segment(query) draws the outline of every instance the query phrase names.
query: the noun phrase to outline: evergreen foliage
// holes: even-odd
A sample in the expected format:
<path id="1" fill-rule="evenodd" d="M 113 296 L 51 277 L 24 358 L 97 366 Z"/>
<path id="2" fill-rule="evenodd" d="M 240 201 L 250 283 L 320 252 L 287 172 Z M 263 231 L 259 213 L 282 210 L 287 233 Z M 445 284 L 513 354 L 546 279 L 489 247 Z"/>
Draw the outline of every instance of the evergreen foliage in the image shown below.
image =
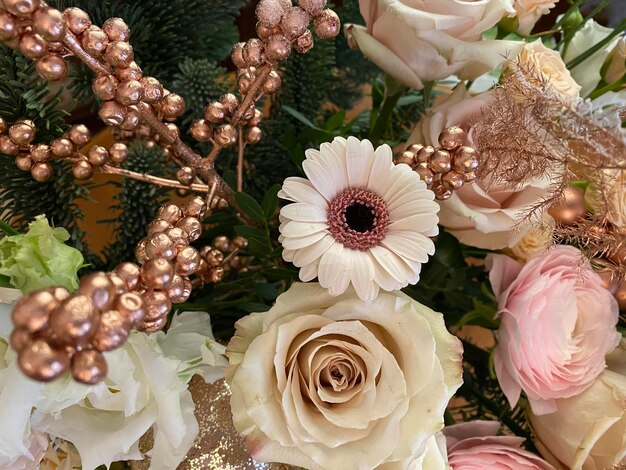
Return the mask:
<path id="1" fill-rule="evenodd" d="M 136 0 L 55 0 L 50 3 L 61 10 L 73 6 L 87 11 L 95 24 L 100 25 L 109 17 L 120 17 L 127 23 L 131 31 L 130 41 L 135 53 L 135 59 L 145 74 L 156 77 L 167 87 L 172 87 L 180 66 L 187 60 L 206 60 L 216 63 L 226 58 L 237 39 L 237 32 L 233 22 L 246 0 L 155 0 L 148 2 Z M 90 81 L 86 79 L 93 74 L 82 65 L 75 78 L 77 95 L 83 99 L 90 96 Z"/>
<path id="2" fill-rule="evenodd" d="M 85 185 L 75 184 L 72 174 L 64 164 L 54 163 L 55 177 L 47 183 L 37 183 L 28 172 L 22 172 L 15 166 L 14 157 L 0 154 L 0 172 L 3 176 L 0 180 L 0 211 L 4 219 L 11 222 L 17 229 L 22 230 L 38 215 L 45 214 L 53 224 L 67 228 L 71 235 L 72 244 L 89 258 L 87 248 L 84 244 L 84 231 L 78 226 L 83 217 L 82 210 L 76 204 L 78 200 L 87 197 L 88 191 Z M 47 83 L 39 78 L 32 61 L 4 46 L 0 46 L 0 115 L 10 125 L 19 119 L 30 119 L 35 123 L 37 130 L 34 143 L 43 142 L 47 143 L 60 135 L 69 127 L 64 119 L 68 112 L 61 109 L 61 90 L 51 94 Z"/>
<path id="3" fill-rule="evenodd" d="M 131 179 L 125 178 L 118 182 L 111 183 L 121 190 L 115 197 L 115 202 L 109 210 L 117 217 L 100 222 L 105 223 L 111 223 L 115 225 L 113 241 L 104 250 L 105 266 L 110 269 L 121 262 L 133 260 L 135 247 L 138 241 L 146 236 L 148 223 L 153 220 L 159 207 L 169 190 L 152 184 Z M 162 150 L 156 146 L 149 148 L 139 141 L 130 146 L 128 160 L 124 165 L 126 169 L 141 173 L 149 172 L 156 176 L 166 176 L 173 173 L 173 165 L 166 163 Z"/>
<path id="4" fill-rule="evenodd" d="M 231 84 L 227 82 L 225 69 L 217 64 L 206 59 L 194 59 L 188 58 L 179 64 L 178 70 L 174 75 L 172 83 L 172 88 L 185 99 L 186 105 L 186 111 L 180 122 L 183 128 L 189 127 L 193 119 L 197 119 L 202 117 L 206 106 L 209 102 L 217 100 L 226 90 Z"/>

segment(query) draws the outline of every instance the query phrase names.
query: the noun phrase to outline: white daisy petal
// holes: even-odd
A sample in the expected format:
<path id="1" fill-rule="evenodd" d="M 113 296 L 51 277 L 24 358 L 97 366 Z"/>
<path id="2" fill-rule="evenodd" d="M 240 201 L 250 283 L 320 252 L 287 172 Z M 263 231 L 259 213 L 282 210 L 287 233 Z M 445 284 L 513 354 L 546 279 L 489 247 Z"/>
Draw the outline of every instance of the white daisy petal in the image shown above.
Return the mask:
<path id="1" fill-rule="evenodd" d="M 381 267 L 391 276 L 397 281 L 401 283 L 405 281 L 406 277 L 406 266 L 399 257 L 398 257 L 390 250 L 384 247 L 379 246 L 369 249 L 371 253 Z"/>
<path id="2" fill-rule="evenodd" d="M 297 254 L 297 250 L 295 250 L 283 249 L 282 255 L 284 260 L 287 261 L 291 262 L 292 261 L 295 254 L 296 252 Z"/>
<path id="3" fill-rule="evenodd" d="M 312 183 L 314 187 L 327 201 L 331 201 L 336 194 L 332 178 L 325 168 L 318 162 L 314 160 L 305 159 L 302 164 L 303 170 Z"/>
<path id="4" fill-rule="evenodd" d="M 382 244 L 386 248 L 404 259 L 408 259 L 424 263 L 428 261 L 428 255 L 434 253 L 434 243 L 428 238 L 419 234 L 415 234 L 423 239 L 420 244 L 420 240 L 412 237 L 406 237 L 401 234 L 406 232 L 393 232 L 388 234 Z"/>
<path id="5" fill-rule="evenodd" d="M 331 144 L 330 144 L 333 150 L 336 155 L 345 155 L 345 151 L 347 143 L 347 139 L 339 136 L 334 138 Z"/>
<path id="6" fill-rule="evenodd" d="M 388 188 L 383 197 L 391 205 L 398 198 L 402 196 L 407 190 L 417 190 L 422 189 L 421 185 L 423 184 L 416 173 L 407 165 L 397 165 L 391 173 L 393 182 Z M 432 193 L 434 198 L 434 193 Z"/>
<path id="7" fill-rule="evenodd" d="M 321 240 L 326 236 L 327 236 L 325 231 L 320 231 L 301 237 L 287 237 L 281 242 L 284 248 L 291 250 L 301 250 L 308 247 Z"/>
<path id="8" fill-rule="evenodd" d="M 334 243 L 321 257 L 319 269 L 319 282 L 322 287 L 329 289 L 339 275 L 344 272 L 350 272 L 352 266 L 350 260 L 343 256 L 345 249 L 340 243 Z"/>
<path id="9" fill-rule="evenodd" d="M 378 286 L 373 282 L 374 274 L 374 267 L 367 252 L 363 252 L 352 250 L 350 254 L 350 258 L 352 262 L 352 283 L 358 296 L 363 300 L 373 300 L 376 296 L 378 292 Z"/>
<path id="10" fill-rule="evenodd" d="M 303 266 L 300 270 L 299 277 L 302 282 L 307 282 L 311 281 L 317 277 L 318 275 L 319 259 L 314 262 Z"/>
<path id="11" fill-rule="evenodd" d="M 342 154 L 339 155 L 335 153 L 330 144 L 326 143 L 321 145 L 318 158 L 319 158 L 319 163 L 323 165 L 331 176 L 334 187 L 335 194 L 340 192 L 345 188 L 347 175 L 346 169 L 345 156 Z"/>
<path id="12" fill-rule="evenodd" d="M 325 235 L 322 239 L 314 243 L 303 249 L 298 250 L 293 259 L 294 264 L 297 266 L 305 266 L 320 259 L 325 252 L 335 243 L 334 239 L 329 235 Z"/>
<path id="13" fill-rule="evenodd" d="M 438 205 L 432 201 L 419 199 L 417 200 L 412 200 L 402 205 L 397 207 L 389 212 L 390 221 L 393 222 L 416 215 L 424 214 L 431 214 L 438 209 Z"/>
<path id="14" fill-rule="evenodd" d="M 346 146 L 346 162 L 349 186 L 357 188 L 363 187 L 367 184 L 372 164 L 374 159 L 372 153 L 367 153 L 363 151 L 362 142 L 353 137 L 349 137 Z"/>
<path id="15" fill-rule="evenodd" d="M 327 216 L 325 208 L 321 208 L 314 205 L 303 203 L 294 203 L 283 207 L 280 212 L 284 216 L 292 220 L 304 222 L 327 222 Z"/>
<path id="16" fill-rule="evenodd" d="M 372 255 L 372 263 L 374 267 L 375 271 L 375 276 L 374 281 L 379 285 L 382 290 L 388 291 L 397 290 L 403 287 L 404 285 L 392 277 L 386 269 L 377 262 L 376 258 Z"/>
<path id="17" fill-rule="evenodd" d="M 298 177 L 289 177 L 284 181 L 282 189 L 279 191 L 278 196 L 283 199 L 289 200 L 295 202 L 302 202 L 314 205 L 320 207 L 326 207 L 327 203 L 323 197 L 313 186 L 311 182 L 306 179 Z"/>
<path id="18" fill-rule="evenodd" d="M 283 236 L 287 238 L 296 237 L 302 237 L 310 235 L 327 229 L 328 228 L 327 224 L 323 223 L 309 223 L 294 221 L 290 221 L 283 225 L 281 231 Z"/>
<path id="19" fill-rule="evenodd" d="M 422 232 L 429 229 L 438 223 L 438 216 L 435 214 L 424 213 L 393 222 L 388 227 L 389 230 L 402 230 Z"/>
<path id="20" fill-rule="evenodd" d="M 394 167 L 392 156 L 390 147 L 388 148 L 389 152 L 382 150 L 385 146 L 381 146 L 376 149 L 370 172 L 370 174 L 367 187 L 378 194 L 382 196 L 393 182 L 391 175 L 390 169 Z"/>

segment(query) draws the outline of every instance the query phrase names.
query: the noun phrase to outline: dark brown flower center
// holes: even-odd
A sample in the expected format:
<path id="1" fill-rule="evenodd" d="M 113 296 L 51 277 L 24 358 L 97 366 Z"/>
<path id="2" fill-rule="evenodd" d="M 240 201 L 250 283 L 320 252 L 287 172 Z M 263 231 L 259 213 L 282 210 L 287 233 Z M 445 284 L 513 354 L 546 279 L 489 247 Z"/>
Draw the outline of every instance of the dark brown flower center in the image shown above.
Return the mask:
<path id="1" fill-rule="evenodd" d="M 363 251 L 377 245 L 384 239 L 389 221 L 389 216 L 385 202 L 381 197 L 368 189 L 360 188 L 349 188 L 335 197 L 330 204 L 327 213 L 330 234 L 338 241 L 348 248 Z"/>

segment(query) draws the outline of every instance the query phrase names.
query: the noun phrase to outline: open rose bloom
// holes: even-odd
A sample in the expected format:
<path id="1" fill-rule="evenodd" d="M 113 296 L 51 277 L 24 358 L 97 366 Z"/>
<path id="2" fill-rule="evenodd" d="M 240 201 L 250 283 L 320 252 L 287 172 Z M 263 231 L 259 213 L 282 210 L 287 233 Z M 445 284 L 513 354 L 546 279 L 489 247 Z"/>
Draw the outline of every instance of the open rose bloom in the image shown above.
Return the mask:
<path id="1" fill-rule="evenodd" d="M 524 43 L 512 41 L 481 40 L 481 34 L 494 26 L 504 17 L 515 14 L 512 0 L 360 0 L 358 5 L 367 26 L 348 25 L 346 30 L 349 40 L 362 51 L 364 55 L 402 83 L 415 88 L 423 88 L 424 82 L 446 78 L 452 74 L 466 79 L 475 78 L 502 63 L 509 57 L 516 55 Z"/>
<path id="2" fill-rule="evenodd" d="M 443 413 L 449 400 L 461 383 L 461 343 L 445 329 L 442 316 L 400 293 L 382 293 L 372 302 L 361 301 L 351 289 L 339 297 L 333 297 L 316 283 L 294 285 L 280 297 L 269 312 L 252 314 L 236 323 L 237 330 L 227 349 L 230 363 L 225 376 L 232 389 L 231 408 L 236 429 L 243 434 L 252 457 L 260 461 L 289 463 L 311 469 L 406 469 L 443 470 L 447 467 L 433 435 L 443 427 Z"/>
<path id="3" fill-rule="evenodd" d="M 438 202 L 441 208 L 439 215 L 440 224 L 461 242 L 467 245 L 487 249 L 501 249 L 514 246 L 531 228 L 531 224 L 522 223 L 525 209 L 537 203 L 546 195 L 550 182 L 544 178 L 538 178 L 513 187 L 484 180 L 477 180 L 472 184 L 463 185 L 459 190 L 455 191 L 450 199 Z M 472 96 L 465 86 L 460 84 L 448 95 L 440 95 L 433 106 L 415 126 L 409 139 L 409 143 L 437 146 L 440 133 L 447 127 L 458 126 L 467 131 L 470 140 L 469 145 L 473 145 L 471 124 L 480 119 L 483 111 L 495 103 L 493 91 Z"/>

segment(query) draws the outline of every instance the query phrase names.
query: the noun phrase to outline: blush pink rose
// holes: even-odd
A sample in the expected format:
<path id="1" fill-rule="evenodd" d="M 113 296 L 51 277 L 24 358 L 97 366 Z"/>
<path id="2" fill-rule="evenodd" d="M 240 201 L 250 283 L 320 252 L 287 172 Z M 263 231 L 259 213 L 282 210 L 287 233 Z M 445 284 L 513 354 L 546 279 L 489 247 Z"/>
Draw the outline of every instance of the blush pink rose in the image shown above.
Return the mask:
<path id="1" fill-rule="evenodd" d="M 524 216 L 528 208 L 540 202 L 547 192 L 551 182 L 546 178 L 529 181 L 516 187 L 510 187 L 478 179 L 472 184 L 467 184 L 453 193 L 452 197 L 445 201 L 437 201 L 440 205 L 439 219 L 442 226 L 464 244 L 475 247 L 494 250 L 513 247 L 533 226 L 529 223 L 524 223 Z M 490 91 L 473 96 L 463 85 L 458 85 L 450 95 L 440 95 L 436 101 L 434 107 L 428 111 L 415 126 L 407 144 L 418 143 L 424 145 L 438 146 L 438 138 L 441 131 L 450 126 L 458 126 L 469 132 L 469 145 L 476 145 L 472 139 L 472 124 L 481 119 L 483 111 L 494 104 L 494 92 Z"/>
<path id="2" fill-rule="evenodd" d="M 513 436 L 497 436 L 500 424 L 494 421 L 472 421 L 444 428 L 443 432 L 446 437 L 449 464 L 453 470 L 482 470 L 490 468 L 500 470 L 554 470 L 554 467 L 536 455 L 523 449 L 524 438 Z"/>
<path id="3" fill-rule="evenodd" d="M 547 252 L 535 255 L 524 265 L 504 255 L 491 255 L 487 260 L 491 285 L 498 301 L 501 324 L 497 334 L 498 340 L 494 355 L 496 376 L 512 407 L 516 404 L 523 389 L 535 415 L 541 415 L 556 412 L 556 399 L 575 396 L 587 389 L 606 367 L 605 356 L 619 344 L 621 336 L 616 329 L 619 314 L 616 300 L 602 285 L 601 279 L 592 269 L 579 250 L 570 246 L 559 246 Z"/>
<path id="4" fill-rule="evenodd" d="M 483 33 L 493 27 L 504 17 L 515 15 L 513 0 L 359 0 L 360 11 L 366 23 L 366 27 L 350 24 L 346 26 L 346 34 L 351 45 L 360 49 L 365 56 L 386 72 L 407 86 L 422 89 L 425 81 L 439 80 L 454 74 L 463 79 L 473 79 L 491 70 L 519 52 L 525 43 L 518 41 L 483 39 Z"/>

